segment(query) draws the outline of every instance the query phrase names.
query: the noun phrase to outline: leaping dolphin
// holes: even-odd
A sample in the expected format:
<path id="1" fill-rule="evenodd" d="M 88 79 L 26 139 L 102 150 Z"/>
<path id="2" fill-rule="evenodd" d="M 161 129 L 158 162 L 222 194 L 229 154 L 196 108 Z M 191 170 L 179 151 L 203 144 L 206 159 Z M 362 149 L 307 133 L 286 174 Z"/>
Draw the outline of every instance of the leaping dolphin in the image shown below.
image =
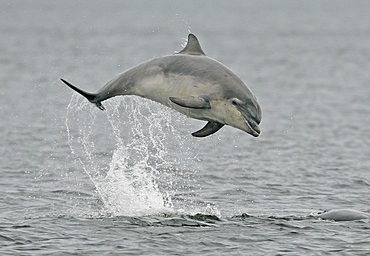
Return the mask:
<path id="1" fill-rule="evenodd" d="M 160 103 L 192 118 L 208 121 L 206 125 L 198 131 L 191 134 L 196 137 L 205 137 L 216 132 L 225 125 L 229 125 L 257 137 L 260 133 L 261 110 L 254 95 L 235 73 L 219 62 L 206 56 L 195 35 L 189 33 L 187 43 L 184 49 L 173 55 L 165 56 L 153 59 L 138 65 L 118 75 L 112 79 L 96 93 L 88 93 L 61 79 L 65 84 L 85 97 L 100 109 L 105 110 L 101 102 L 115 96 L 122 95 L 137 95 Z"/>

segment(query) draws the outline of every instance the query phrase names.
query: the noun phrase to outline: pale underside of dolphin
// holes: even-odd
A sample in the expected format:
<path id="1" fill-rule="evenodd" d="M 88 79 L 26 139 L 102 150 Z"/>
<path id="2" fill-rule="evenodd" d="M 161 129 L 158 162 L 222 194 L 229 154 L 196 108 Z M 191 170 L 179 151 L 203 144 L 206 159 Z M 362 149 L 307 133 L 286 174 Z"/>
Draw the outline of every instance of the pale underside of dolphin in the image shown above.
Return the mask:
<path id="1" fill-rule="evenodd" d="M 196 137 L 204 137 L 215 133 L 225 125 L 229 125 L 257 137 L 260 133 L 261 110 L 254 95 L 238 76 L 229 69 L 219 62 L 206 56 L 200 45 L 198 40 L 193 34 L 189 34 L 185 48 L 176 54 L 153 59 L 138 65 L 118 75 L 112 79 L 96 93 L 89 93 L 82 90 L 62 79 L 65 84 L 85 97 L 92 103 L 96 104 L 99 109 L 104 110 L 101 102 L 115 96 L 122 95 L 137 95 L 160 103 L 192 118 L 207 121 L 206 125 L 198 131 L 191 134 Z"/>

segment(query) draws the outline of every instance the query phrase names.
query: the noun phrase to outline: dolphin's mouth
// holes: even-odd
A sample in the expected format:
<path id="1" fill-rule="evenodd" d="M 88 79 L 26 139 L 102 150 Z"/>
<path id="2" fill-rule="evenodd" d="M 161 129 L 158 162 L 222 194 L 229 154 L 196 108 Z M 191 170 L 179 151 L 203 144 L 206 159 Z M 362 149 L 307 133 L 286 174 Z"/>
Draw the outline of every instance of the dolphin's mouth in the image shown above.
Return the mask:
<path id="1" fill-rule="evenodd" d="M 243 130 L 249 134 L 255 137 L 257 137 L 260 135 L 261 131 L 259 127 L 259 125 L 261 121 L 261 116 L 260 114 L 258 105 L 254 108 L 244 104 L 245 105 L 238 105 L 238 107 L 242 117 L 242 121 L 244 124 L 244 129 L 241 130 Z"/>
<path id="2" fill-rule="evenodd" d="M 243 129 L 245 132 L 255 137 L 257 137 L 261 134 L 261 130 L 259 126 L 258 127 L 259 122 L 255 122 L 258 120 L 253 120 L 256 118 L 252 118 L 248 116 L 243 115 L 243 120 L 245 127 L 245 129 Z"/>
<path id="3" fill-rule="evenodd" d="M 251 135 L 255 137 L 258 137 L 260 135 L 261 131 L 258 125 L 255 121 L 245 118 L 244 123 L 245 123 L 247 127 L 246 132 Z"/>

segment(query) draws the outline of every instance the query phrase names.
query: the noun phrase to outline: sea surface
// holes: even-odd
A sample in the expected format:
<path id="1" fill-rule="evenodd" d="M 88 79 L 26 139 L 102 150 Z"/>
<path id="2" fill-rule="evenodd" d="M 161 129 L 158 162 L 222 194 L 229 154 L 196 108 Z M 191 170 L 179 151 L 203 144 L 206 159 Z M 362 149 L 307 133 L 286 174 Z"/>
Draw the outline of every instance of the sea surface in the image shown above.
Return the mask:
<path id="1" fill-rule="evenodd" d="M 315 218 L 320 212 L 336 209 L 351 209 L 370 213 L 370 0 L 277 1 L 96 1 L 0 0 L 0 255 L 370 255 L 370 220 L 332 221 Z M 87 91 L 95 92 L 114 76 L 135 65 L 152 58 L 174 53 L 182 49 L 189 31 L 197 36 L 206 54 L 226 65 L 238 75 L 255 94 L 262 109 L 261 135 L 257 139 L 235 128 L 225 127 L 215 134 L 205 138 L 194 138 L 190 134 L 204 126 L 204 122 L 191 119 L 159 104 L 135 96 L 117 97 L 103 103 L 107 111 L 101 111 L 62 83 L 63 78 Z"/>

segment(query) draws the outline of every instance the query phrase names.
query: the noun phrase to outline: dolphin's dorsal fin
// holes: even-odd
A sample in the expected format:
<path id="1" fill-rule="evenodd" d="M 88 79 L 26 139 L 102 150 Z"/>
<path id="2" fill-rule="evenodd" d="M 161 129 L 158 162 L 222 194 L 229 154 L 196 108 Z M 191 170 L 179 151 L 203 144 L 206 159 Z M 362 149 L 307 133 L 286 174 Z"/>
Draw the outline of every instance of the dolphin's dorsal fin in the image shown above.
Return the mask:
<path id="1" fill-rule="evenodd" d="M 204 51 L 202 49 L 198 40 L 194 34 L 189 34 L 187 43 L 184 49 L 178 52 L 178 54 L 182 54 L 197 55 L 205 55 Z"/>

